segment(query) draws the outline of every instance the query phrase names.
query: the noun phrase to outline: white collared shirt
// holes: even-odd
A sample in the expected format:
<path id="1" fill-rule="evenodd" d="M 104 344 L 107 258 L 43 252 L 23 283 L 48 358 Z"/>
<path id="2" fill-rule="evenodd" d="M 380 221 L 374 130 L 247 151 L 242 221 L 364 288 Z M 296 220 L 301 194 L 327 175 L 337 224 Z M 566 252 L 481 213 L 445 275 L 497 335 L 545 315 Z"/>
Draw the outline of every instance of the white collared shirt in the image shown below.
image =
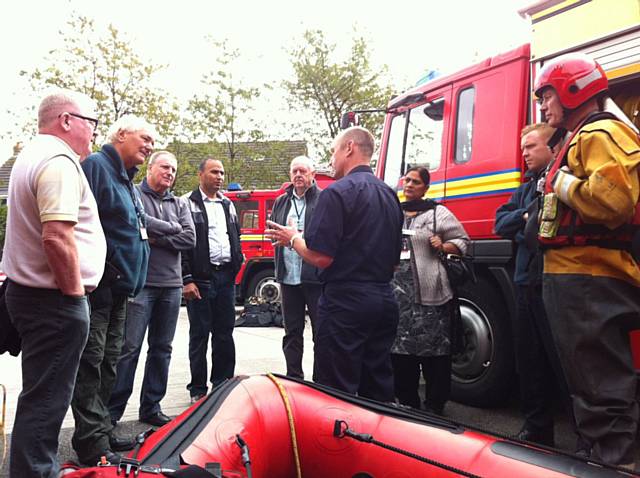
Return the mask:
<path id="1" fill-rule="evenodd" d="M 222 203 L 223 201 L 221 197 L 217 196 L 211 199 L 200 189 L 208 220 L 208 234 L 210 262 L 213 264 L 220 264 L 231 261 L 231 250 L 225 215 Z"/>

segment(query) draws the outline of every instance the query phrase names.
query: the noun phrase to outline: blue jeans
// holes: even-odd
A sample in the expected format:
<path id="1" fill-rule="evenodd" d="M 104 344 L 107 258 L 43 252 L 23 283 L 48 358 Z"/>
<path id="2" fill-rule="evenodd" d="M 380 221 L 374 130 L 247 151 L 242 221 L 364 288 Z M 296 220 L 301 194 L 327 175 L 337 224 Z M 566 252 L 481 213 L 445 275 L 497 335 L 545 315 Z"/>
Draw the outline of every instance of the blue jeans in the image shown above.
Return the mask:
<path id="1" fill-rule="evenodd" d="M 58 476 L 59 466 L 57 459 L 58 438 L 62 422 L 70 404 L 81 355 L 87 339 L 89 328 L 89 308 L 87 299 L 64 296 L 58 290 L 30 288 L 10 282 L 6 294 L 6 302 L 10 317 L 22 340 L 22 390 L 18 399 L 15 421 L 11 440 L 10 465 L 10 476 L 25 478 L 53 478 Z"/>
<path id="2" fill-rule="evenodd" d="M 134 380 L 140 352 L 145 335 L 148 328 L 148 348 L 140 399 L 139 418 L 145 418 L 161 411 L 160 402 L 164 397 L 166 392 L 172 348 L 181 301 L 181 287 L 145 287 L 136 297 L 128 302 L 125 329 L 124 343 L 117 368 L 115 385 L 109 403 L 109 410 L 112 420 L 117 421 L 122 417 L 133 388 Z"/>
<path id="3" fill-rule="evenodd" d="M 232 334 L 234 329 L 235 319 L 235 292 L 233 269 L 230 267 L 224 270 L 211 272 L 210 287 L 199 286 L 201 299 L 187 301 L 187 308 L 190 325 L 189 336 L 189 353 L 191 376 L 191 380 L 187 387 L 192 397 L 207 393 L 207 353 L 209 334 L 211 334 L 211 346 L 212 366 L 210 381 L 214 387 L 234 375 L 235 363 L 235 347 Z"/>

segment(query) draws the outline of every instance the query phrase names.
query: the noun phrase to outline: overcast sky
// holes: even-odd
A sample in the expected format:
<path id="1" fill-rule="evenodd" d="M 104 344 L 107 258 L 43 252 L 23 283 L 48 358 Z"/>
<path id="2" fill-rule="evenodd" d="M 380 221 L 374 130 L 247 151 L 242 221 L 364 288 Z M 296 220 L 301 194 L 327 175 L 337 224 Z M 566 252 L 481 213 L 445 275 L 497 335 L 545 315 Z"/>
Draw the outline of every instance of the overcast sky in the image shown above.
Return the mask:
<path id="1" fill-rule="evenodd" d="M 518 8 L 531 3 L 527 0 L 396 0 L 388 2 L 355 0 L 325 0 L 313 2 L 305 0 L 239 0 L 223 2 L 200 0 L 183 0 L 164 3 L 145 0 L 111 0 L 107 2 L 64 0 L 23 0 L 6 4 L 0 27 L 0 63 L 2 67 L 2 87 L 0 91 L 0 133 L 9 129 L 7 109 L 19 108 L 27 101 L 24 97 L 25 79 L 18 76 L 19 70 L 31 70 L 46 58 L 47 52 L 60 45 L 59 31 L 64 29 L 72 10 L 94 18 L 98 24 L 113 24 L 130 38 L 134 49 L 151 62 L 170 65 L 158 79 L 158 84 L 183 101 L 191 97 L 203 73 L 208 70 L 206 35 L 219 39 L 228 38 L 248 59 L 244 70 L 248 79 L 259 79 L 258 83 L 282 80 L 290 74 L 288 58 L 285 51 L 308 28 L 322 29 L 329 40 L 348 46 L 354 27 L 370 41 L 373 65 L 387 64 L 395 85 L 406 85 L 416 82 L 427 68 L 444 72 L 451 71 L 528 41 L 529 25 L 517 13 Z M 4 141 L 0 143 L 0 163 L 11 154 L 10 144 Z"/>

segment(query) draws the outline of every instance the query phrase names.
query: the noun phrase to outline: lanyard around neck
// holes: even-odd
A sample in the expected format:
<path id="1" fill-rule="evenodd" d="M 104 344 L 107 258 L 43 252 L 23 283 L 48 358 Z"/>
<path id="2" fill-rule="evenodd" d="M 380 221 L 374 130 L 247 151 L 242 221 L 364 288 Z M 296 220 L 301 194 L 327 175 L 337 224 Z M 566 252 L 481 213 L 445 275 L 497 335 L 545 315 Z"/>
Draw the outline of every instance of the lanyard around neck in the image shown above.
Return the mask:
<path id="1" fill-rule="evenodd" d="M 306 201 L 302 198 L 303 204 L 300 210 L 298 209 L 297 202 L 297 198 L 294 196 L 292 196 L 292 200 L 296 215 L 298 222 L 300 222 L 301 217 L 306 207 Z"/>

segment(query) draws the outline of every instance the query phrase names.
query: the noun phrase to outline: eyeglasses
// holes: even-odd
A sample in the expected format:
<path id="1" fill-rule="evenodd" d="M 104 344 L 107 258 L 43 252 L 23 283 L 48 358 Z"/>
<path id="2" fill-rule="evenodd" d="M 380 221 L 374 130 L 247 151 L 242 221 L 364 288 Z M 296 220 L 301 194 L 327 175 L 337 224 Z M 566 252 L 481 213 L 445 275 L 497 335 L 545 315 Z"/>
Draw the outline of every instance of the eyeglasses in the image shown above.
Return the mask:
<path id="1" fill-rule="evenodd" d="M 67 114 L 74 117 L 88 121 L 92 126 L 94 133 L 97 129 L 99 122 L 97 119 L 70 112 L 64 112 L 66 113 L 61 113 L 58 117 L 63 116 L 61 115 Z"/>

